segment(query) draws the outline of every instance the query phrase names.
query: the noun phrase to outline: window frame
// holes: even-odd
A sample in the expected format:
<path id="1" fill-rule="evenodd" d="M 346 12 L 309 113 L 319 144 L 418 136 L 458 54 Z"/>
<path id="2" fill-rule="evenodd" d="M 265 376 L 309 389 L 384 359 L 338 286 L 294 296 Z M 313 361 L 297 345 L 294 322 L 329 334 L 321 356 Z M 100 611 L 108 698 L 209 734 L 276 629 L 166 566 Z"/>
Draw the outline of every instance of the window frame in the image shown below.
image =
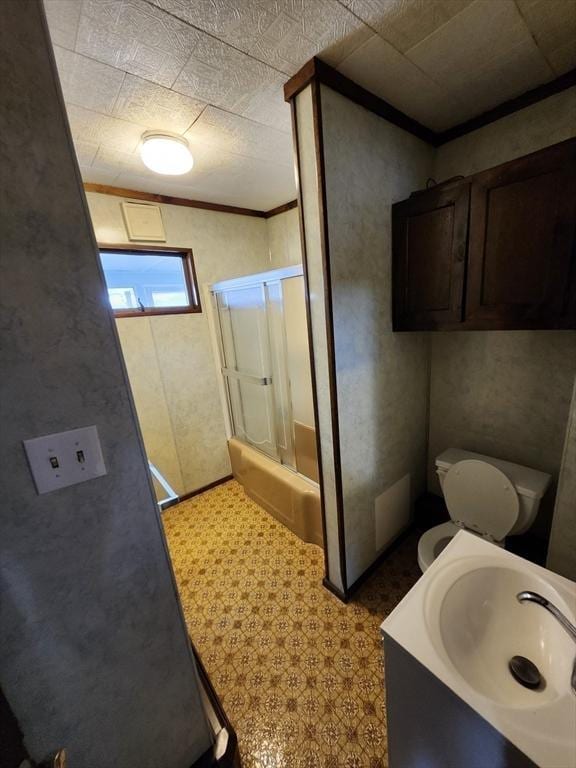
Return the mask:
<path id="1" fill-rule="evenodd" d="M 103 253 L 115 253 L 120 251 L 137 255 L 163 255 L 171 257 L 177 256 L 182 259 L 185 282 L 190 304 L 183 307 L 161 307 L 141 309 L 119 310 L 109 307 L 115 318 L 141 317 L 184 314 L 194 314 L 202 312 L 201 302 L 192 250 L 188 248 L 173 247 L 162 245 L 143 245 L 139 246 L 131 244 L 102 244 L 98 243 L 99 257 Z M 106 286 L 108 290 L 103 266 L 100 259 L 100 265 Z"/>

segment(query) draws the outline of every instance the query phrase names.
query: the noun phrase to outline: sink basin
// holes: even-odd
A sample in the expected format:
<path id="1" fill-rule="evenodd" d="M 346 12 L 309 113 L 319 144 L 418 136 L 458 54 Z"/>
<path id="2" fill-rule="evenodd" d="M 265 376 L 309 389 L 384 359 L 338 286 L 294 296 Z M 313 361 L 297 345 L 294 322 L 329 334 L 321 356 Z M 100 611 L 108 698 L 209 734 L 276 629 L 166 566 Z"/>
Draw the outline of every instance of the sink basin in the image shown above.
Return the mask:
<path id="1" fill-rule="evenodd" d="M 576 624 L 576 584 L 467 532 L 460 531 L 383 623 L 382 633 L 401 647 L 533 762 L 543 768 L 576 768 L 576 697 L 571 687 L 572 665 L 576 656 L 576 646 L 566 631 L 546 609 L 533 603 L 518 603 L 517 594 L 522 591 L 534 591 L 551 601 L 572 623 Z M 537 667 L 544 682 L 537 688 L 529 689 L 516 680 L 509 669 L 509 661 L 516 656 L 525 657 Z"/>
<path id="2" fill-rule="evenodd" d="M 570 679 L 573 660 L 576 655 L 576 649 L 567 633 L 547 611 L 535 604 L 520 604 L 515 597 L 522 590 L 528 589 L 538 592 L 553 602 L 574 623 L 572 613 L 559 594 L 542 578 L 496 563 L 481 566 L 457 576 L 458 565 L 446 571 L 452 583 L 445 592 L 435 615 L 437 626 L 433 633 L 440 646 L 438 650 L 447 656 L 449 661 L 466 682 L 480 694 L 510 707 L 526 707 L 532 709 L 546 705 L 558 698 L 571 693 Z M 544 679 L 539 689 L 529 689 L 513 678 L 508 665 L 511 658 L 517 655 L 524 656 L 535 664 Z M 429 599 L 435 600 L 434 590 L 430 590 Z"/>

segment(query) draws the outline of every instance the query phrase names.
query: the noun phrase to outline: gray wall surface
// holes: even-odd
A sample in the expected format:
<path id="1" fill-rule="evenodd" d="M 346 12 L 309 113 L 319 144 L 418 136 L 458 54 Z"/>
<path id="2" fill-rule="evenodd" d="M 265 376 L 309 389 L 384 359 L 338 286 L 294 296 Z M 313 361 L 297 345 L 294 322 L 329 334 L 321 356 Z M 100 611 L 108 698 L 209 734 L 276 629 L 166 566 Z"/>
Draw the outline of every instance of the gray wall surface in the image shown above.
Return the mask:
<path id="1" fill-rule="evenodd" d="M 569 420 L 566 435 L 561 472 L 559 482 L 548 554 L 547 567 L 576 582 L 576 379 L 575 381 Z"/>
<path id="2" fill-rule="evenodd" d="M 24 733 L 26 744 L 35 760 L 64 745 L 68 750 L 70 768 L 188 768 L 211 743 L 201 704 L 194 665 L 146 466 L 144 453 L 98 264 L 96 248 L 62 104 L 39 0 L 0 3 L 0 145 L 2 240 L 2 435 L 0 451 L 3 508 L 0 526 L 0 646 L 0 681 Z M 21 440 L 90 424 L 97 424 L 108 475 L 41 496 L 37 495 L 22 448 Z"/>
<path id="3" fill-rule="evenodd" d="M 440 493 L 434 465 L 434 458 L 448 447 L 460 447 L 526 465 L 558 476 L 576 366 L 576 333 L 569 331 L 520 331 L 498 332 L 472 332 L 432 333 L 432 355 L 430 401 L 429 468 L 429 489 Z"/>
<path id="4" fill-rule="evenodd" d="M 432 333 L 428 483 L 430 490 L 439 494 L 440 490 L 434 468 L 434 458 L 447 447 L 462 447 L 550 472 L 553 476 L 555 485 L 559 474 L 573 383 L 576 372 L 576 331 L 481 331 L 483 332 Z M 442 146 L 436 151 L 434 177 L 439 181 L 458 174 L 469 175 L 576 136 L 576 88 L 571 88 Z M 539 521 L 532 531 L 546 536 L 552 509 L 555 486 L 544 502 Z"/>

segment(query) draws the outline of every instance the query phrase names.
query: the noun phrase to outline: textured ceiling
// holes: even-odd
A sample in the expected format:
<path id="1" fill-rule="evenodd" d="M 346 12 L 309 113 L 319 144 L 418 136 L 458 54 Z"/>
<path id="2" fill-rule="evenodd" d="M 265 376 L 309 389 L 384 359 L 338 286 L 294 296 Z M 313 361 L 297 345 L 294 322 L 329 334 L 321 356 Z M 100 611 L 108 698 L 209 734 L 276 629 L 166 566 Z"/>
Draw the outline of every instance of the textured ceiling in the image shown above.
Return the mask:
<path id="1" fill-rule="evenodd" d="M 576 0 L 44 0 L 76 150 L 85 181 L 266 210 L 295 198 L 289 109 L 283 100 L 282 85 L 314 54 L 435 131 L 448 128 L 576 67 Z M 192 172 L 180 177 L 159 176 L 144 168 L 137 150 L 143 131 L 162 128 L 186 136 L 196 161 Z"/>

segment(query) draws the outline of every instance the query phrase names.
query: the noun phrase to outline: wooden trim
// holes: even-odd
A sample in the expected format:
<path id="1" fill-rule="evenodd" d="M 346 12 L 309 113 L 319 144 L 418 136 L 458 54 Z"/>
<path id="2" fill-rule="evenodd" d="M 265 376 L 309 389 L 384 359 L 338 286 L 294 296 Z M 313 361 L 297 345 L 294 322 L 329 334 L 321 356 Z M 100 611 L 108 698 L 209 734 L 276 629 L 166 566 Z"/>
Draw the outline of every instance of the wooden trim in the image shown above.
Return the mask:
<path id="1" fill-rule="evenodd" d="M 219 726 L 218 731 L 214 732 L 215 744 L 211 747 L 193 764 L 192 768 L 241 768 L 241 764 L 237 736 L 233 727 L 225 712 L 198 653 L 190 637 L 190 642 L 197 668 L 199 681 L 209 702 Z M 218 757 L 216 752 L 223 740 L 227 743 L 223 753 Z"/>
<path id="2" fill-rule="evenodd" d="M 290 201 L 267 211 L 239 207 L 160 194 L 88 182 L 83 182 L 84 191 L 155 203 L 188 207 L 211 211 L 256 217 L 266 219 L 297 207 L 297 200 Z"/>
<path id="3" fill-rule="evenodd" d="M 135 243 L 128 244 L 98 244 L 99 253 L 123 251 L 129 253 L 144 255 L 154 253 L 161 255 L 172 255 L 181 257 L 184 265 L 184 275 L 187 290 L 191 305 L 184 307 L 147 308 L 143 311 L 139 310 L 112 310 L 114 317 L 120 318 L 200 313 L 202 312 L 201 303 L 192 251 L 190 248 L 180 248 L 161 245 L 139 245 Z"/>
<path id="4" fill-rule="evenodd" d="M 227 475 L 208 484 L 202 487 L 184 494 L 161 505 L 162 511 L 164 511 L 169 508 L 203 493 L 227 482 L 234 479 L 232 475 Z"/>
<path id="5" fill-rule="evenodd" d="M 319 427 L 319 415 L 314 350 L 312 326 L 310 293 L 307 258 L 305 227 L 302 199 L 298 129 L 298 122 L 295 101 L 290 103 L 292 124 L 293 150 L 297 191 L 297 204 L 299 212 L 299 223 L 302 257 L 308 344 L 311 378 L 317 462 L 318 466 L 318 480 L 320 491 L 320 503 L 322 528 L 325 578 L 328 579 L 328 548 L 326 528 L 326 516 L 324 498 L 324 489 L 322 467 L 321 445 Z"/>
<path id="6" fill-rule="evenodd" d="M 439 146 L 476 130 L 565 90 L 576 85 L 576 68 L 551 81 L 528 91 L 458 125 L 436 134 L 435 146 Z"/>
<path id="7" fill-rule="evenodd" d="M 239 207 L 184 198 L 176 197 L 105 185 L 86 182 L 83 184 L 85 192 L 91 192 L 151 202 L 158 204 L 165 204 L 188 207 L 216 212 L 219 212 L 263 218 L 267 218 L 266 212 L 259 210 Z"/>
<path id="8" fill-rule="evenodd" d="M 412 134 L 429 143 L 434 144 L 436 137 L 435 132 L 406 115 L 381 98 L 360 86 L 319 59 L 315 57 L 305 64 L 284 86 L 285 101 L 290 101 L 309 84 L 316 82 L 327 86 L 354 102 Z"/>
<path id="9" fill-rule="evenodd" d="M 433 131 L 394 107 L 383 99 L 370 92 L 340 73 L 329 65 L 314 57 L 305 64 L 284 86 L 285 101 L 290 101 L 307 86 L 314 82 L 322 83 L 361 106 L 432 145 L 437 147 L 478 129 L 576 85 L 576 68 L 545 84 L 536 87 L 452 128 L 439 132 Z"/>
<path id="10" fill-rule="evenodd" d="M 318 65 L 319 59 L 314 57 L 307 62 L 285 83 L 283 88 L 285 101 L 291 101 L 309 84 L 318 77 Z"/>
<path id="11" fill-rule="evenodd" d="M 265 212 L 264 216 L 267 219 L 295 208 L 298 207 L 298 200 L 293 200 L 284 204 Z"/>
<path id="12" fill-rule="evenodd" d="M 346 604 L 349 601 L 348 594 L 336 587 L 327 577 L 323 579 L 322 584 L 325 588 L 341 601 Z"/>
<path id="13" fill-rule="evenodd" d="M 313 124 L 317 167 L 318 199 L 321 226 L 320 235 L 324 284 L 324 298 L 330 397 L 333 451 L 334 455 L 334 473 L 339 551 L 340 571 L 344 594 L 347 590 L 346 554 L 340 443 L 339 420 L 337 396 L 334 328 L 328 221 L 327 206 L 325 162 L 323 140 L 320 81 L 314 80 L 311 85 L 312 91 Z"/>

